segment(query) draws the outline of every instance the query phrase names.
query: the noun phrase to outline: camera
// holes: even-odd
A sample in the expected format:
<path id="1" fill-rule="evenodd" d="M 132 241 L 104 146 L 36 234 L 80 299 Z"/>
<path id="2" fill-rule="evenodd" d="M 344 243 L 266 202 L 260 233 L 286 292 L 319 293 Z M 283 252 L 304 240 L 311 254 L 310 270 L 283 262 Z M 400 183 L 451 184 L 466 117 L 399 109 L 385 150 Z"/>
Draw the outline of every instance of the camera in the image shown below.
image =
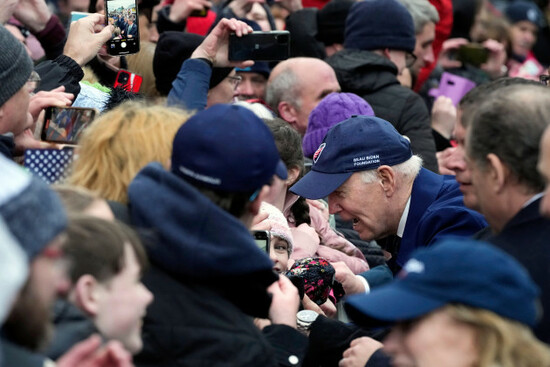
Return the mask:
<path id="1" fill-rule="evenodd" d="M 290 33 L 287 31 L 271 31 L 267 32 L 253 32 L 238 38 L 235 34 L 231 34 L 229 38 L 229 52 L 228 56 L 229 60 L 238 61 L 252 60 L 257 61 L 279 61 L 288 59 L 290 52 Z"/>

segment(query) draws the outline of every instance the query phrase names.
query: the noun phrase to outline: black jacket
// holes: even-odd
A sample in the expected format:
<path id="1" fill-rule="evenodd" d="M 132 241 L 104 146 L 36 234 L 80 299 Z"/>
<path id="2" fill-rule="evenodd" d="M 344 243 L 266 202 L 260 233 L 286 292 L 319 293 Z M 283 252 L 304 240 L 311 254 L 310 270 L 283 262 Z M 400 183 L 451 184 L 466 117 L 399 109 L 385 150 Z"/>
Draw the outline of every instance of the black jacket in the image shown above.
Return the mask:
<path id="1" fill-rule="evenodd" d="M 345 49 L 325 60 L 334 68 L 341 87 L 343 91 L 357 94 L 366 100 L 372 107 L 376 116 L 392 123 L 399 133 L 406 136 L 410 139 L 413 153 L 419 155 L 423 158 L 425 168 L 437 173 L 438 169 L 434 139 L 432 135 L 429 113 L 422 99 L 413 91 L 400 85 L 396 77 L 397 73 L 397 68 L 391 61 L 375 53 L 361 50 Z"/>
<path id="2" fill-rule="evenodd" d="M 542 319 L 534 330 L 535 335 L 545 343 L 550 344 L 550 239 L 550 220 L 542 216 L 539 211 L 541 199 L 539 198 L 523 209 L 513 218 L 508 222 L 499 234 L 487 238 L 487 241 L 495 245 L 508 253 L 521 263 L 527 270 L 533 280 L 541 290 L 540 298 L 542 302 L 542 308 L 543 312 Z"/>
<path id="3" fill-rule="evenodd" d="M 156 297 L 145 315 L 143 330 L 144 350 L 134 359 L 136 366 L 263 366 L 294 365 L 291 361 L 302 360 L 308 340 L 294 329 L 283 325 L 273 325 L 260 332 L 253 323 L 252 317 L 266 317 L 272 300 L 265 289 L 278 278 L 272 270 L 272 262 L 256 245 L 249 232 L 240 221 L 221 209 L 184 180 L 165 170 L 156 162 L 141 170 L 129 187 L 130 214 L 133 224 L 142 229 L 149 229 L 159 240 L 147 249 L 153 268 L 144 276 L 144 283 Z"/>

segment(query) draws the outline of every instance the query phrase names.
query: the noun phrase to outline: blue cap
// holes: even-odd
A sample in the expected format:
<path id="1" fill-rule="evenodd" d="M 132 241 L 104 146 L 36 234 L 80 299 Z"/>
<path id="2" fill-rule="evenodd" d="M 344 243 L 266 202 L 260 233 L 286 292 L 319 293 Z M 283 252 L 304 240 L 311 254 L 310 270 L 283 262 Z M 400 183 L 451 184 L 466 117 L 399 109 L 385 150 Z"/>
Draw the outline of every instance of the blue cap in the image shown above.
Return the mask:
<path id="1" fill-rule="evenodd" d="M 252 112 L 246 108 L 234 105 L 218 104 L 197 113 L 182 125 L 176 134 L 173 145 L 171 172 L 197 185 L 225 192 L 252 192 L 270 183 L 274 173 L 283 180 L 287 178 L 286 168 L 280 157 L 272 135 L 268 127 Z"/>
<path id="2" fill-rule="evenodd" d="M 359 324 L 372 326 L 392 322 L 409 320 L 422 316 L 447 304 L 461 304 L 491 311 L 503 317 L 531 326 L 535 325 L 539 317 L 538 289 L 529 276 L 526 270 L 513 258 L 501 250 L 489 244 L 462 238 L 452 238 L 432 247 L 417 250 L 392 283 L 375 289 L 371 293 L 348 298 L 345 308 L 349 316 Z"/>
<path id="3" fill-rule="evenodd" d="M 252 72 L 257 73 L 263 75 L 266 79 L 270 77 L 269 76 L 271 72 L 271 70 L 268 63 L 266 62 L 259 61 L 255 61 L 255 63 L 251 66 L 244 68 L 236 68 L 235 70 L 238 72 Z"/>
<path id="4" fill-rule="evenodd" d="M 352 117 L 339 123 L 330 129 L 322 143 L 313 156 L 313 165 L 310 172 L 297 183 L 291 187 L 291 191 L 300 196 L 312 199 L 324 198 L 334 191 L 340 186 L 355 172 L 375 169 L 383 165 L 392 166 L 404 162 L 412 157 L 412 153 L 409 140 L 404 137 L 388 122 L 377 117 L 360 115 Z"/>

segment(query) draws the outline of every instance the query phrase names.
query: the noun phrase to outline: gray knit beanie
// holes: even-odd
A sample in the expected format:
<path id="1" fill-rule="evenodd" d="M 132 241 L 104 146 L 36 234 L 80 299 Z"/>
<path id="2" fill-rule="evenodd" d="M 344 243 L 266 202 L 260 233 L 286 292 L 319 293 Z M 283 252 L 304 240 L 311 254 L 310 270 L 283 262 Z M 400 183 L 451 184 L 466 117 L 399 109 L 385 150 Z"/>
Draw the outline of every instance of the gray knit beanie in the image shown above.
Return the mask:
<path id="1" fill-rule="evenodd" d="M 15 38 L 4 26 L 0 25 L 0 107 L 21 89 L 28 80 L 33 69 L 33 64 L 22 43 Z"/>

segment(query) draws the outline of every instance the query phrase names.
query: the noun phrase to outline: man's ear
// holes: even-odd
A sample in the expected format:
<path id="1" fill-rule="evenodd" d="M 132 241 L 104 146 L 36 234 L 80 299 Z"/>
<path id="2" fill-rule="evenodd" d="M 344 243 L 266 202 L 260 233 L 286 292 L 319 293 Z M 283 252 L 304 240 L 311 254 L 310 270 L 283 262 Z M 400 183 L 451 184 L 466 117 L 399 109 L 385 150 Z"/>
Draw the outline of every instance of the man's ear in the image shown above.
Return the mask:
<path id="1" fill-rule="evenodd" d="M 384 57 L 390 60 L 391 60 L 391 54 L 390 49 L 386 48 L 382 50 L 382 53 Z"/>
<path id="2" fill-rule="evenodd" d="M 77 307 L 83 311 L 90 316 L 95 317 L 99 310 L 99 305 L 98 301 L 100 296 L 98 286 L 99 288 L 99 284 L 95 278 L 88 274 L 80 277 L 76 283 L 73 292 L 74 296 L 73 297 L 76 303 Z"/>
<path id="3" fill-rule="evenodd" d="M 497 193 L 501 193 L 504 188 L 510 172 L 508 168 L 501 160 L 498 156 L 493 153 L 487 154 L 487 161 L 488 161 L 486 174 L 488 174 L 490 179 L 491 179 L 490 184 L 492 189 Z"/>
<path id="4" fill-rule="evenodd" d="M 252 215 L 256 216 L 259 212 L 261 204 L 265 199 L 269 193 L 270 187 L 271 186 L 265 185 L 264 185 L 257 196 L 250 204 L 249 208 Z"/>
<path id="5" fill-rule="evenodd" d="M 293 126 L 297 121 L 297 112 L 294 106 L 288 102 L 284 101 L 281 101 L 278 106 L 278 112 L 280 117 L 291 125 Z"/>
<path id="6" fill-rule="evenodd" d="M 390 166 L 384 165 L 377 168 L 377 173 L 380 180 L 380 184 L 386 196 L 386 197 L 390 197 L 394 194 L 396 186 L 396 175 L 394 170 Z"/>

